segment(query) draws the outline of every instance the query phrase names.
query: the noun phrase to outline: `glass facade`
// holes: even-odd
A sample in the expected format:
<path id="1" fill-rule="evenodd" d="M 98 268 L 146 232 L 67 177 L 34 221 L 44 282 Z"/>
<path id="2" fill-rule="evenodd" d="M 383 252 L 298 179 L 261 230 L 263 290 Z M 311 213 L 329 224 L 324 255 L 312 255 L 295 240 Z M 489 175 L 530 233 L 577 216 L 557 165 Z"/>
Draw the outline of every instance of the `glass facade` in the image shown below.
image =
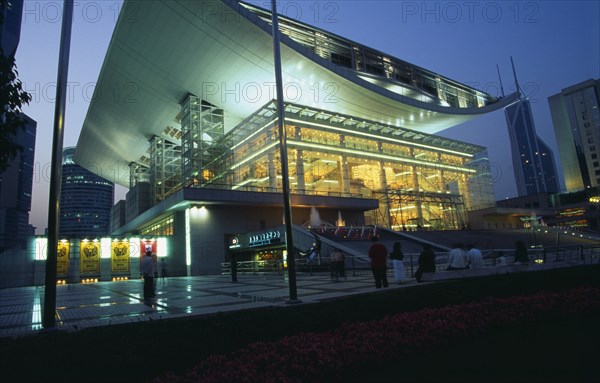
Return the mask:
<path id="1" fill-rule="evenodd" d="M 529 100 L 523 99 L 505 108 L 505 113 L 511 144 L 513 167 L 519 196 L 531 195 L 541 193 L 555 193 L 560 192 L 556 171 L 553 153 L 545 143 L 537 136 Z"/>
<path id="2" fill-rule="evenodd" d="M 94 238 L 107 234 L 110 222 L 110 214 L 114 199 L 114 184 L 74 163 L 73 158 L 75 147 L 64 148 L 63 155 L 61 192 L 60 203 L 60 218 L 59 235 L 64 236 L 88 236 Z"/>
<path id="3" fill-rule="evenodd" d="M 553 124 L 561 159 L 561 163 L 567 191 L 571 192 L 600 186 L 600 80 L 591 79 L 562 90 L 561 92 L 548 98 Z"/>
<path id="4" fill-rule="evenodd" d="M 489 164 L 485 148 L 457 141 L 354 118 L 289 103 L 286 107 L 286 120 L 289 175 L 291 193 L 359 198 L 375 198 L 380 200 L 380 211 L 371 213 L 370 221 L 396 229 L 418 227 L 430 227 L 440 229 L 458 228 L 465 224 L 464 211 L 495 206 Z M 220 147 L 229 148 L 202 169 L 215 176 L 199 187 L 220 188 L 247 191 L 278 192 L 282 187 L 278 142 L 276 109 L 274 101 L 262 108 L 224 136 Z"/>
<path id="5" fill-rule="evenodd" d="M 344 38 L 285 17 L 279 16 L 279 28 L 282 33 L 304 47 L 309 49 L 322 58 L 338 66 L 352 70 L 362 79 L 376 85 L 398 94 L 424 102 L 457 108 L 474 108 L 481 107 L 497 102 L 496 98 L 430 71 Z M 270 25 L 271 21 L 271 12 L 246 3 L 239 4 Z"/>

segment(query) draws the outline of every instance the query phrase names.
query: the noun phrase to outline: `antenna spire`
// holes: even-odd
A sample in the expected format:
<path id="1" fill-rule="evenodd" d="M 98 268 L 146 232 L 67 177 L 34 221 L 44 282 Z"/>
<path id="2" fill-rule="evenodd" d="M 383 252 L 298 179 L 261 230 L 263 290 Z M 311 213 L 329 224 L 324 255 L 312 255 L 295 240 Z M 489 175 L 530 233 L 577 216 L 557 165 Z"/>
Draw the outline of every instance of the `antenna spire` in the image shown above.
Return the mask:
<path id="1" fill-rule="evenodd" d="M 502 79 L 501 78 L 498 63 L 497 66 L 497 71 L 499 79 L 501 94 L 503 98 L 505 95 L 503 87 Z"/>
<path id="2" fill-rule="evenodd" d="M 518 92 L 520 98 L 522 96 L 522 92 L 520 86 L 519 86 L 515 68 L 512 56 L 510 56 L 511 63 L 514 77 L 516 89 L 517 93 Z"/>

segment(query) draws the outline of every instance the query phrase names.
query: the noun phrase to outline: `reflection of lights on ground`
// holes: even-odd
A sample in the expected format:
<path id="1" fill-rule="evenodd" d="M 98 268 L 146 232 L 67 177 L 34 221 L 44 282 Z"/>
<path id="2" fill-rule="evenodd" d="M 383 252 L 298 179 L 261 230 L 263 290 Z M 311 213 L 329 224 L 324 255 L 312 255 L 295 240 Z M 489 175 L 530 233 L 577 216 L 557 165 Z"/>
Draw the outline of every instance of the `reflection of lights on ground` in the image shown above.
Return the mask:
<path id="1" fill-rule="evenodd" d="M 187 306 L 185 310 L 185 311 L 187 314 L 191 314 L 192 312 L 192 308 L 191 306 Z"/>
<path id="2" fill-rule="evenodd" d="M 42 319 L 41 304 L 40 298 L 38 294 L 35 294 L 34 299 L 32 310 L 32 318 L 31 322 L 32 326 L 32 330 L 38 330 L 42 329 L 42 325 L 41 323 Z"/>

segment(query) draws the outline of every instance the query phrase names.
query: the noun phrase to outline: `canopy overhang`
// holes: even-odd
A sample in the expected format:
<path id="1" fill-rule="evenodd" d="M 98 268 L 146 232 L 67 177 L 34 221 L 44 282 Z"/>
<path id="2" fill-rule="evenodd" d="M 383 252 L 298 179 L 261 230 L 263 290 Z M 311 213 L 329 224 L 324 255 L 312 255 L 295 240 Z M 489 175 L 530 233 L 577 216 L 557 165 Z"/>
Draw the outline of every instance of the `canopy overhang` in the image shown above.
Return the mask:
<path id="1" fill-rule="evenodd" d="M 158 135 L 169 140 L 169 127 L 179 127 L 180 103 L 191 93 L 224 110 L 226 132 L 275 97 L 271 26 L 232 0 L 137 1 L 125 0 L 97 84 L 78 142 L 75 161 L 82 166 L 115 183 L 129 186 L 129 164 L 148 154 L 148 139 Z M 483 107 L 457 108 L 417 100 L 400 94 L 360 73 L 331 63 L 286 36 L 281 36 L 281 47 L 283 78 L 286 101 L 319 108 L 368 120 L 427 133 L 434 133 L 461 123 L 479 115 L 503 108 L 515 100 L 516 95 L 510 95 Z"/>

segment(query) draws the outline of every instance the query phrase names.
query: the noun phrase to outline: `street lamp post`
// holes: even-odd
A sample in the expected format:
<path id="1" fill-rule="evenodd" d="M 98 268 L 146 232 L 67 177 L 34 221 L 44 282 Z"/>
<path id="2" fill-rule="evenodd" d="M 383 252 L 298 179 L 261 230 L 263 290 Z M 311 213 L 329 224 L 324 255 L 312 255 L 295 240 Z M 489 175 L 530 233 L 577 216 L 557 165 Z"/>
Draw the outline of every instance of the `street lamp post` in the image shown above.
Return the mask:
<path id="1" fill-rule="evenodd" d="M 302 303 L 297 297 L 295 262 L 295 252 L 293 242 L 290 193 L 289 186 L 288 163 L 285 123 L 285 112 L 282 79 L 281 68 L 280 45 L 278 21 L 276 6 L 276 0 L 271 0 L 274 61 L 276 82 L 277 107 L 278 121 L 279 144 L 282 173 L 283 202 L 284 208 L 284 218 L 286 234 L 286 242 L 287 256 L 289 292 L 290 298 L 288 303 Z"/>
<path id="2" fill-rule="evenodd" d="M 52 158 L 49 199 L 48 226 L 47 257 L 46 262 L 44 306 L 42 320 L 42 324 L 45 329 L 55 328 L 56 294 L 56 278 L 59 218 L 61 186 L 62 170 L 62 158 L 67 84 L 73 10 L 73 0 L 65 0 L 63 10 L 56 93 L 52 154 Z"/>

